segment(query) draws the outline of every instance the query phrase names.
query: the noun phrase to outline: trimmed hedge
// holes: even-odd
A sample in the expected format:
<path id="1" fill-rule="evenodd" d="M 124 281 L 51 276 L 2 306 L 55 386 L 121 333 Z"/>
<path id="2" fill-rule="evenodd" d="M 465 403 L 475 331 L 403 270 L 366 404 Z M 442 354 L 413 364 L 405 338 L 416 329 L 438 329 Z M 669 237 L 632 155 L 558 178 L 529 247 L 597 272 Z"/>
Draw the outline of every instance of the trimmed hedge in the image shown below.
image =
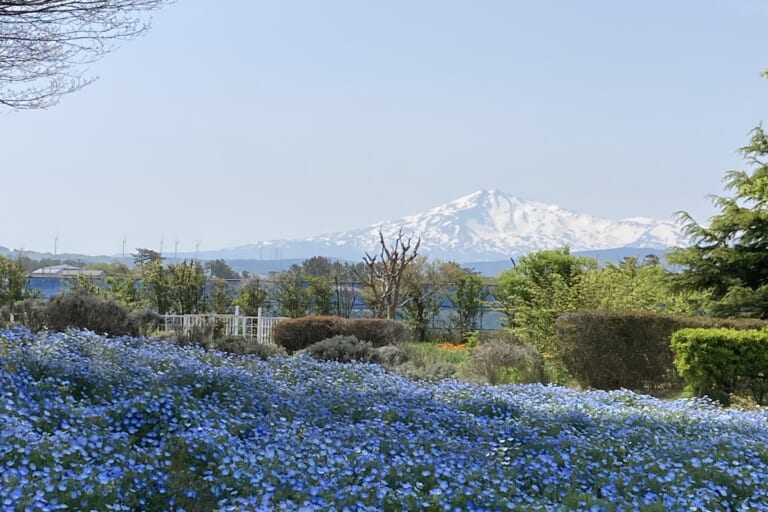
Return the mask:
<path id="1" fill-rule="evenodd" d="M 398 343 L 404 341 L 407 333 L 406 328 L 398 321 L 382 319 L 348 319 L 332 316 L 308 316 L 294 319 L 283 320 L 276 325 L 273 330 L 273 340 L 290 353 L 307 348 L 311 345 L 336 336 L 353 336 L 362 341 L 368 341 L 374 348 Z"/>
<path id="2" fill-rule="evenodd" d="M 676 355 L 675 364 L 679 373 L 684 379 L 689 390 L 698 396 L 708 396 L 728 406 L 731 394 L 742 395 L 751 395 L 758 405 L 765 405 L 768 398 L 768 330 L 701 329 L 681 329 L 672 335 L 671 347 Z"/>
<path id="3" fill-rule="evenodd" d="M 727 327 L 737 329 L 748 329 L 761 328 L 768 325 L 765 321 L 746 319 L 727 319 L 703 317 L 679 317 L 654 313 L 598 312 L 574 312 L 561 315 L 556 322 L 558 355 L 561 362 L 582 386 L 606 390 L 624 388 L 637 391 L 642 391 L 683 386 L 674 364 L 674 357 L 669 343 L 672 333 L 681 329 L 696 327 Z"/>

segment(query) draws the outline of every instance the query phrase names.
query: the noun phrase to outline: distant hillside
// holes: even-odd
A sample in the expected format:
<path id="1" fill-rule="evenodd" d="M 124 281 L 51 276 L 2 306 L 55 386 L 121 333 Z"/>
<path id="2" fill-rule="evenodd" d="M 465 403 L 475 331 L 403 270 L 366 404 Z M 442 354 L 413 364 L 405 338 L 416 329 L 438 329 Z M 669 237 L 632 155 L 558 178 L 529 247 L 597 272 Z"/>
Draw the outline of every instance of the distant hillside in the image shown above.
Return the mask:
<path id="1" fill-rule="evenodd" d="M 387 239 L 393 240 L 401 228 L 406 236 L 421 237 L 420 253 L 435 259 L 463 262 L 494 262 L 536 251 L 568 246 L 574 251 L 593 251 L 600 252 L 633 248 L 651 251 L 662 251 L 674 246 L 685 245 L 685 239 L 675 222 L 638 217 L 620 220 L 610 220 L 572 212 L 551 204 L 522 200 L 498 191 L 491 190 L 477 192 L 422 213 L 350 231 L 316 236 L 301 240 L 271 240 L 233 248 L 200 253 L 201 259 L 256 260 L 266 257 L 273 259 L 305 259 L 316 255 L 356 261 L 367 252 L 378 250 L 379 229 Z"/>

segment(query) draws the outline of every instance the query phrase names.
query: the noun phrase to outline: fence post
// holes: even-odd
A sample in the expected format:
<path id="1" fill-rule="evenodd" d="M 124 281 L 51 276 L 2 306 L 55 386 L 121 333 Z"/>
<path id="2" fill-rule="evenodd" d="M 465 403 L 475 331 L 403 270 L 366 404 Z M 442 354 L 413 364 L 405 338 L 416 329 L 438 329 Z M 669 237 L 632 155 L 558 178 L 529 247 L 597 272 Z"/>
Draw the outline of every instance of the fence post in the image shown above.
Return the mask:
<path id="1" fill-rule="evenodd" d="M 257 343 L 263 343 L 264 333 L 264 328 L 262 320 L 262 308 L 259 307 L 257 311 L 257 335 L 256 337 Z"/>

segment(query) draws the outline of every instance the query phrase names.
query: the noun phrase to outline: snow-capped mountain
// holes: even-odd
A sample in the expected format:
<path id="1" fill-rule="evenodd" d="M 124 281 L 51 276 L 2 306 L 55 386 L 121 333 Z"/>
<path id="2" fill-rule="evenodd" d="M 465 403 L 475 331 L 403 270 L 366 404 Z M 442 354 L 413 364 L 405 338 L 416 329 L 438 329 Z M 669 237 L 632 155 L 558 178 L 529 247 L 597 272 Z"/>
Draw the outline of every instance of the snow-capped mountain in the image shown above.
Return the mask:
<path id="1" fill-rule="evenodd" d="M 425 212 L 351 231 L 317 236 L 302 240 L 282 240 L 270 241 L 200 254 L 202 258 L 258 259 L 307 258 L 318 255 L 343 259 L 358 260 L 365 254 L 379 251 L 379 229 L 387 241 L 393 241 L 401 228 L 406 237 L 421 238 L 420 254 L 428 255 L 431 259 L 450 260 L 461 262 L 504 260 L 534 251 L 569 246 L 572 251 L 610 249 L 629 247 L 662 250 L 669 247 L 685 245 L 685 240 L 679 227 L 673 221 L 660 221 L 641 217 L 618 220 L 605 219 L 566 210 L 556 205 L 523 200 L 495 190 L 483 190 L 471 194 Z"/>

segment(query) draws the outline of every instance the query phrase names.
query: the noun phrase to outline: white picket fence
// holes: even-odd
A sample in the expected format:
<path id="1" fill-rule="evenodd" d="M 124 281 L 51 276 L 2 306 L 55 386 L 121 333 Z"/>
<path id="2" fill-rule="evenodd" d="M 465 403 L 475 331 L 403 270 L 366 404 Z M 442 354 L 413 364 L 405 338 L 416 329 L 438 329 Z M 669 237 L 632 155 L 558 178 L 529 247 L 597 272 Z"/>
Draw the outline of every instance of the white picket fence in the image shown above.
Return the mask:
<path id="1" fill-rule="evenodd" d="M 261 308 L 259 308 L 257 317 L 250 316 L 219 314 L 163 315 L 164 321 L 164 330 L 169 331 L 180 329 L 186 334 L 193 328 L 215 325 L 224 336 L 238 336 L 253 340 L 257 343 L 273 343 L 272 332 L 275 325 L 286 317 L 271 317 L 263 316 Z"/>

